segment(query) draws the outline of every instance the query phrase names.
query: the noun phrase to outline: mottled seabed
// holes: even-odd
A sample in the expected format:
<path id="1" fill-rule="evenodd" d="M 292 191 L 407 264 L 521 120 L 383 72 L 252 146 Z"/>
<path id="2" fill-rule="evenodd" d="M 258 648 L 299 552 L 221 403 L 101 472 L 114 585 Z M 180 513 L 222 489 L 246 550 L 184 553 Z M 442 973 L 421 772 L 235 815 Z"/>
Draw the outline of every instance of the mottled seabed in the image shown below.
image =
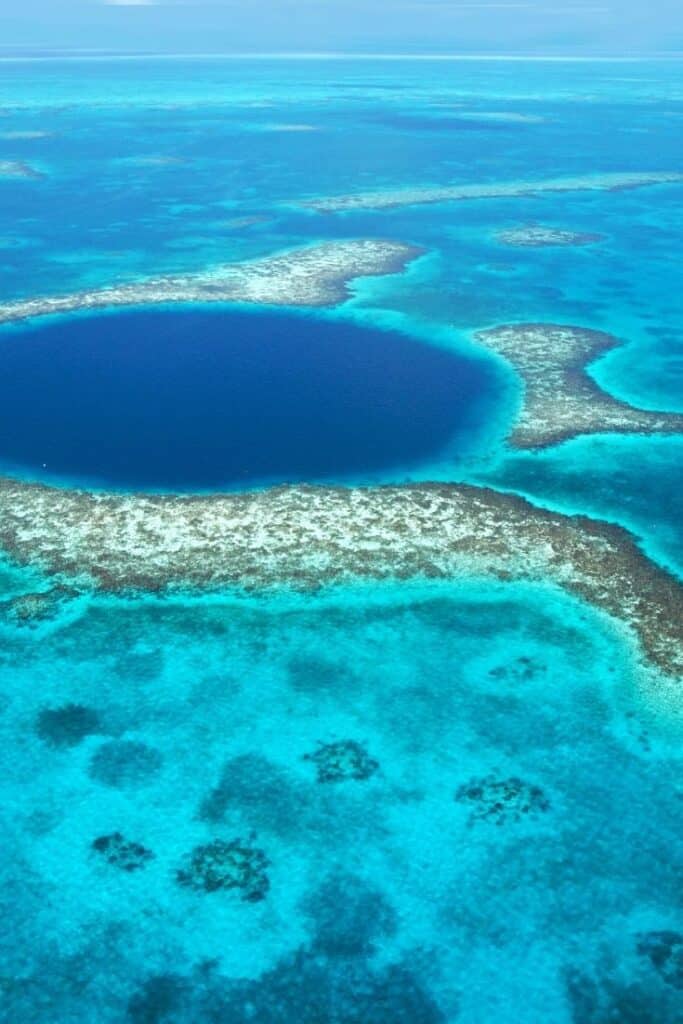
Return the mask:
<path id="1" fill-rule="evenodd" d="M 116 494 L 50 486 L 24 468 L 0 481 L 0 711 L 4 856 L 0 869 L 0 1020 L 11 1022 L 406 1024 L 669 1024 L 683 1018 L 683 796 L 680 779 L 683 592 L 680 493 L 683 356 L 676 263 L 683 210 L 675 130 L 683 98 L 676 64 L 554 65 L 268 62 L 141 63 L 95 61 L 85 64 L 7 66 L 0 166 L 41 167 L 42 178 L 5 173 L 0 200 L 13 260 L 3 251 L 2 320 L 17 321 L 115 306 L 203 302 L 299 307 L 300 313 L 384 327 L 486 361 L 500 386 L 490 424 L 474 418 L 468 455 L 442 451 L 411 470 L 387 469 L 385 486 L 327 483 L 221 495 Z M 540 245 L 503 244 L 518 225 L 555 225 Z"/>

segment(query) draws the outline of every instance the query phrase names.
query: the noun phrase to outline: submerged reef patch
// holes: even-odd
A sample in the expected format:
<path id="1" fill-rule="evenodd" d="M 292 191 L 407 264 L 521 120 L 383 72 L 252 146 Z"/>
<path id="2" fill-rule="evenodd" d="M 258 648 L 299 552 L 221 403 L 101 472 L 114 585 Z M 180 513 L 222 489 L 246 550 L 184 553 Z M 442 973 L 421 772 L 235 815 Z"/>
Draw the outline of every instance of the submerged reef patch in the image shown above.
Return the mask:
<path id="1" fill-rule="evenodd" d="M 107 863 L 121 870 L 130 873 L 144 868 L 149 861 L 154 858 L 153 852 L 137 842 L 127 840 L 119 831 L 108 835 L 104 835 L 97 838 L 92 842 L 92 849 L 103 857 Z"/>
<path id="2" fill-rule="evenodd" d="M 663 930 L 639 934 L 637 946 L 638 953 L 648 959 L 664 982 L 678 989 L 683 990 L 683 934 L 675 931 Z"/>
<path id="3" fill-rule="evenodd" d="M 306 787 L 299 788 L 286 771 L 258 753 L 247 753 L 234 757 L 225 763 L 217 784 L 202 801 L 199 811 L 200 819 L 214 824 L 222 823 L 230 812 L 241 812 L 258 827 L 284 833 L 291 831 L 305 818 L 310 809 Z"/>
<path id="4" fill-rule="evenodd" d="M 516 777 L 500 778 L 494 775 L 473 779 L 458 788 L 455 795 L 456 802 L 467 804 L 471 807 L 470 822 L 486 821 L 501 825 L 518 822 L 525 817 L 533 817 L 546 812 L 550 809 L 550 803 L 541 788 Z"/>
<path id="5" fill-rule="evenodd" d="M 74 703 L 70 703 L 56 709 L 44 709 L 38 714 L 35 726 L 36 733 L 41 740 L 54 747 L 75 747 L 88 736 L 103 732 L 99 715 L 94 709 Z"/>
<path id="6" fill-rule="evenodd" d="M 611 962 L 605 973 L 594 977 L 576 968 L 571 968 L 565 972 L 568 999 L 572 1024 L 651 1024 L 670 1024 L 681 1019 L 681 1007 L 680 994 L 667 986 L 646 981 L 636 975 L 631 979 L 625 979 Z"/>
<path id="7" fill-rule="evenodd" d="M 544 247 L 569 246 L 583 246 L 596 243 L 602 240 L 605 236 L 595 233 L 578 232 L 539 225 L 528 225 L 500 231 L 495 236 L 496 241 L 501 244 L 516 247 L 540 248 Z"/>
<path id="8" fill-rule="evenodd" d="M 645 655 L 664 672 L 677 677 L 683 670 L 683 589 L 674 576 L 647 559 L 627 530 L 608 523 L 546 511 L 519 497 L 469 485 L 427 484 L 365 488 L 293 486 L 248 493 L 207 496 L 119 495 L 66 490 L 0 478 L 0 544 L 18 563 L 39 565 L 45 571 L 87 576 L 95 588 L 110 592 L 161 591 L 175 587 L 267 589 L 282 586 L 302 591 L 355 580 L 456 579 L 509 580 L 555 584 L 612 616 L 636 634 Z"/>
<path id="9" fill-rule="evenodd" d="M 603 332 L 580 327 L 539 323 L 520 323 L 500 326 L 475 333 L 475 340 L 499 355 L 512 365 L 523 381 L 525 394 L 519 419 L 510 437 L 511 446 L 520 449 L 542 448 L 586 433 L 605 432 L 652 434 L 683 433 L 683 415 L 640 410 L 607 394 L 585 373 L 585 366 L 620 343 L 618 339 Z"/>
<path id="10" fill-rule="evenodd" d="M 300 203 L 304 207 L 323 213 L 368 209 L 384 209 L 412 205 L 455 201 L 530 196 L 547 193 L 558 193 L 582 191 L 615 191 L 652 185 L 683 182 L 683 172 L 615 172 L 591 175 L 502 183 L 449 185 L 445 186 L 402 188 L 311 199 Z"/>
<path id="11" fill-rule="evenodd" d="M 182 866 L 176 871 L 176 880 L 180 886 L 209 893 L 224 890 L 238 889 L 242 900 L 249 902 L 258 902 L 264 899 L 270 886 L 267 870 L 270 863 L 264 851 L 238 838 L 229 842 L 218 839 L 206 844 L 196 846 L 186 858 Z"/>
<path id="12" fill-rule="evenodd" d="M 0 160 L 0 180 L 4 179 L 40 179 L 44 177 L 43 174 L 30 165 L 22 161 L 16 161 Z"/>
<path id="13" fill-rule="evenodd" d="M 317 781 L 321 783 L 339 782 L 350 780 L 365 781 L 378 771 L 379 763 L 370 756 L 361 744 L 353 740 L 345 740 L 320 745 L 314 753 L 304 755 L 304 759 L 313 762 L 317 769 Z"/>
<path id="14" fill-rule="evenodd" d="M 147 784 L 162 766 L 162 757 L 158 751 L 139 741 L 113 740 L 101 745 L 91 759 L 89 770 L 90 777 L 104 785 L 115 788 L 127 788 Z"/>
<path id="15" fill-rule="evenodd" d="M 546 673 L 548 667 L 538 660 L 523 654 L 510 662 L 495 665 L 488 672 L 488 676 L 493 680 L 510 682 L 516 685 L 531 682 Z"/>
<path id="16" fill-rule="evenodd" d="M 0 323 L 19 321 L 32 317 L 86 310 L 176 302 L 216 303 L 237 302 L 267 305 L 321 307 L 335 304 L 346 299 L 348 282 L 358 277 L 396 273 L 423 251 L 416 247 L 391 240 L 350 240 L 326 242 L 248 262 L 217 265 L 202 272 L 152 278 L 105 288 L 59 296 L 48 296 L 0 304 Z"/>
<path id="17" fill-rule="evenodd" d="M 438 1006 L 422 978 L 409 962 L 372 967 L 365 956 L 326 956 L 315 950 L 300 948 L 295 953 L 284 956 L 273 966 L 256 978 L 237 979 L 224 976 L 211 965 L 200 964 L 188 975 L 169 973 L 149 976 L 132 995 L 128 1003 L 128 1019 L 134 1024 L 157 1024 L 186 1021 L 222 1024 L 365 1024 L 446 1024 L 447 1018 Z"/>
<path id="18" fill-rule="evenodd" d="M 314 929 L 312 950 L 326 956 L 359 956 L 372 954 L 379 940 L 394 935 L 398 927 L 397 913 L 382 892 L 368 885 L 364 880 L 340 871 L 327 878 L 319 889 L 307 895 L 302 904 L 303 913 L 311 919 Z"/>
<path id="19" fill-rule="evenodd" d="M 78 595 L 78 591 L 74 588 L 59 584 L 44 591 L 37 591 L 18 595 L 5 601 L 0 601 L 0 617 L 18 626 L 35 626 L 58 617 L 65 604 L 70 600 Z"/>

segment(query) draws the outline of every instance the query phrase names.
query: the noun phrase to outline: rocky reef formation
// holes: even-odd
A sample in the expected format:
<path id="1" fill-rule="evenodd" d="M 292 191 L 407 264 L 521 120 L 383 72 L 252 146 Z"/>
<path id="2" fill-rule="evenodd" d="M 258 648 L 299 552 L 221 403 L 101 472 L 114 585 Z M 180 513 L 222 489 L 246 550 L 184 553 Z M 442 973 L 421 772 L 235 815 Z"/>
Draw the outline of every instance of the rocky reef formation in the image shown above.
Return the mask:
<path id="1" fill-rule="evenodd" d="M 596 243 L 602 240 L 605 236 L 595 233 L 577 232 L 540 225 L 528 225 L 500 231 L 494 236 L 500 244 L 516 247 L 529 248 L 583 246 Z"/>
<path id="2" fill-rule="evenodd" d="M 568 516 L 541 509 L 518 497 L 470 485 L 424 484 L 367 488 L 291 486 L 250 493 L 197 496 L 95 494 L 0 478 L 0 544 L 18 563 L 39 565 L 44 570 L 88 577 L 93 587 L 111 592 L 162 591 L 170 587 L 236 587 L 254 590 L 281 586 L 301 590 L 362 579 L 478 579 L 553 584 L 589 602 L 628 628 L 650 660 L 666 673 L 677 676 L 683 672 L 683 589 L 674 576 L 648 560 L 625 529 L 579 516 Z"/>
<path id="3" fill-rule="evenodd" d="M 658 433 L 683 433 L 683 416 L 640 410 L 605 393 L 585 372 L 585 366 L 620 343 L 618 339 L 606 333 L 581 327 L 540 323 L 521 323 L 500 326 L 475 333 L 475 340 L 511 364 L 524 383 L 524 396 L 519 418 L 509 439 L 511 446 L 520 449 L 542 448 L 582 434 L 600 432 L 653 434 Z"/>
<path id="4" fill-rule="evenodd" d="M 379 768 L 378 762 L 372 758 L 361 744 L 353 740 L 346 740 L 324 744 L 320 744 L 314 753 L 304 755 L 304 759 L 313 762 L 317 769 L 317 781 L 321 783 L 339 782 L 350 780 L 364 781 L 370 778 Z"/>
<path id="5" fill-rule="evenodd" d="M 112 866 L 129 873 L 143 869 L 154 856 L 153 852 L 139 843 L 128 840 L 119 831 L 108 835 L 104 835 L 95 839 L 92 844 L 92 849 L 104 858 L 106 862 Z"/>
<path id="6" fill-rule="evenodd" d="M 238 890 L 242 900 L 249 902 L 259 902 L 266 897 L 270 885 L 267 870 L 270 861 L 262 850 L 238 838 L 231 841 L 217 840 L 197 846 L 192 850 L 176 873 L 176 880 L 181 886 L 208 893 L 224 890 Z"/>
<path id="7" fill-rule="evenodd" d="M 470 824 L 480 821 L 485 821 L 500 825 L 518 822 L 524 818 L 537 816 L 550 810 L 550 804 L 541 788 L 516 777 L 500 778 L 494 775 L 484 777 L 472 779 L 458 788 L 455 795 L 456 802 L 463 803 L 471 807 Z"/>
<path id="8" fill-rule="evenodd" d="M 652 185 L 683 182 L 683 172 L 656 171 L 652 172 L 616 172 L 591 175 L 502 183 L 480 184 L 469 184 L 391 189 L 381 191 L 353 193 L 340 196 L 315 198 L 301 203 L 304 207 L 323 213 L 328 213 L 367 209 L 384 209 L 411 205 L 481 199 L 493 199 L 579 191 L 614 191 Z"/>
<path id="9" fill-rule="evenodd" d="M 336 304 L 345 298 L 348 283 L 357 277 L 396 273 L 422 252 L 416 247 L 389 240 L 348 240 L 326 242 L 248 262 L 218 265 L 199 273 L 162 276 L 95 290 L 78 292 L 68 295 L 38 297 L 0 305 L 0 323 L 18 321 L 32 317 L 86 310 L 177 302 L 191 303 L 240 302 L 266 305 L 319 307 Z"/>

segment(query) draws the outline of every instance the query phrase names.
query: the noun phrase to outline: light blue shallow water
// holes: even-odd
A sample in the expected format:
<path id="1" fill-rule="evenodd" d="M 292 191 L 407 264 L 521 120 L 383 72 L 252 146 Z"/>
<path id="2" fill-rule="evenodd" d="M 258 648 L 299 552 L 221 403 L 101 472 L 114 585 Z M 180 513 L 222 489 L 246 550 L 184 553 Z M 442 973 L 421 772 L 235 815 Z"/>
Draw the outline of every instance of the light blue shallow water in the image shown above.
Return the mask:
<path id="1" fill-rule="evenodd" d="M 5 601 L 48 586 L 39 574 L 5 564 L 0 571 L 1 864 L 0 1019 L 7 1022 L 409 1024 L 671 1024 L 683 1018 L 681 699 L 675 684 L 656 686 L 615 624 L 551 588 L 469 582 L 349 588 L 310 596 L 129 598 L 79 596 L 36 625 L 21 624 Z M 2 300 L 95 287 L 150 274 L 184 272 L 332 237 L 392 237 L 429 250 L 406 274 L 358 282 L 333 321 L 410 328 L 419 341 L 469 353 L 472 332 L 508 320 L 560 321 L 611 331 L 628 343 L 591 371 L 613 393 L 649 408 L 683 409 L 683 358 L 678 257 L 683 189 L 676 185 L 615 193 L 576 193 L 325 216 L 299 210 L 292 202 L 306 196 L 455 181 L 506 181 L 613 170 L 681 170 L 682 79 L 677 62 L 571 64 L 360 62 L 92 62 L 0 63 L 0 158 L 33 164 L 45 178 L 0 182 Z M 467 446 L 454 445 L 384 478 L 473 480 L 526 494 L 537 503 L 620 522 L 639 537 L 650 556 L 681 574 L 681 439 L 588 437 L 536 454 L 511 454 L 502 442 L 518 394 L 512 374 L 479 353 L 498 391 L 495 415 L 472 422 Z M 540 250 L 509 249 L 494 241 L 498 230 L 533 222 L 606 235 L 598 246 Z M 229 862 L 238 886 L 211 892 L 210 856 Z"/>

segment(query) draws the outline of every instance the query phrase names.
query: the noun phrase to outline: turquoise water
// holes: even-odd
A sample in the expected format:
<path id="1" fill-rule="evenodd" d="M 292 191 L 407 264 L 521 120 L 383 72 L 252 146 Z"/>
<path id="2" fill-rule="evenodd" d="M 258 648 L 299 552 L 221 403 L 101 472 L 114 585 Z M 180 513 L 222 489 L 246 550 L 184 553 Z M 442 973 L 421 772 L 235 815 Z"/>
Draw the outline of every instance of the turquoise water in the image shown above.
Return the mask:
<path id="1" fill-rule="evenodd" d="M 7 857 L 3 874 L 4 950 L 3 984 L 8 1020 L 38 1020 L 46 1004 L 58 1020 L 78 1019 L 84 1005 L 97 1008 L 97 1020 L 427 1021 L 511 1019 L 602 1020 L 576 1010 L 595 984 L 602 1006 L 648 1004 L 652 1016 L 612 1020 L 674 1020 L 681 990 L 666 984 L 637 948 L 640 934 L 675 928 L 680 889 L 680 723 L 643 690 L 622 641 L 589 610 L 547 589 L 474 584 L 346 590 L 317 598 L 91 601 L 37 631 L 4 631 L 2 772 Z M 196 892 L 179 886 L 176 876 L 191 849 L 218 839 L 247 841 L 267 855 L 267 897 L 250 903 L 229 892 Z M 544 800 L 525 814 L 513 801 L 491 814 L 494 797 L 457 801 L 457 791 L 481 779 L 517 780 L 542 790 Z M 356 778 L 351 765 L 322 783 L 310 756 L 329 744 L 357 743 L 371 763 L 368 777 Z M 117 832 L 153 855 L 133 872 L 109 863 L 91 844 Z M 45 720 L 45 710 L 71 707 L 71 715 Z"/>
<path id="2" fill-rule="evenodd" d="M 231 593 L 112 598 L 71 591 L 55 595 L 42 617 L 22 619 L 15 599 L 49 588 L 39 572 L 0 565 L 0 703 L 3 852 L 1 863 L 0 1019 L 7 1022 L 405 1024 L 671 1024 L 683 1018 L 681 703 L 679 687 L 645 670 L 626 637 L 607 617 L 547 586 L 410 583 L 246 598 Z M 582 438 L 538 454 L 512 454 L 503 442 L 519 396 L 513 374 L 471 344 L 475 330 L 511 320 L 560 321 L 611 331 L 627 343 L 590 371 L 612 393 L 649 408 L 683 409 L 682 302 L 678 266 L 683 188 L 677 185 L 321 215 L 297 207 L 303 197 L 457 181 L 491 182 L 616 170 L 681 170 L 683 83 L 678 62 L 541 63 L 170 61 L 3 62 L 0 66 L 0 160 L 23 160 L 45 176 L 0 182 L 1 300 L 72 291 L 256 257 L 322 239 L 391 237 L 428 250 L 405 274 L 357 281 L 344 305 L 304 319 L 352 330 L 407 330 L 417 344 L 486 378 L 459 436 L 374 470 L 378 479 L 468 480 L 522 493 L 538 504 L 624 524 L 654 560 L 683 575 L 680 438 Z M 499 245 L 497 231 L 530 223 L 603 234 L 595 247 L 528 250 Z M 60 318 L 59 330 L 94 332 L 98 317 Z M 65 484 L 88 468 L 71 464 L 53 477 Z M 367 479 L 367 468 L 356 464 L 349 479 Z"/>

